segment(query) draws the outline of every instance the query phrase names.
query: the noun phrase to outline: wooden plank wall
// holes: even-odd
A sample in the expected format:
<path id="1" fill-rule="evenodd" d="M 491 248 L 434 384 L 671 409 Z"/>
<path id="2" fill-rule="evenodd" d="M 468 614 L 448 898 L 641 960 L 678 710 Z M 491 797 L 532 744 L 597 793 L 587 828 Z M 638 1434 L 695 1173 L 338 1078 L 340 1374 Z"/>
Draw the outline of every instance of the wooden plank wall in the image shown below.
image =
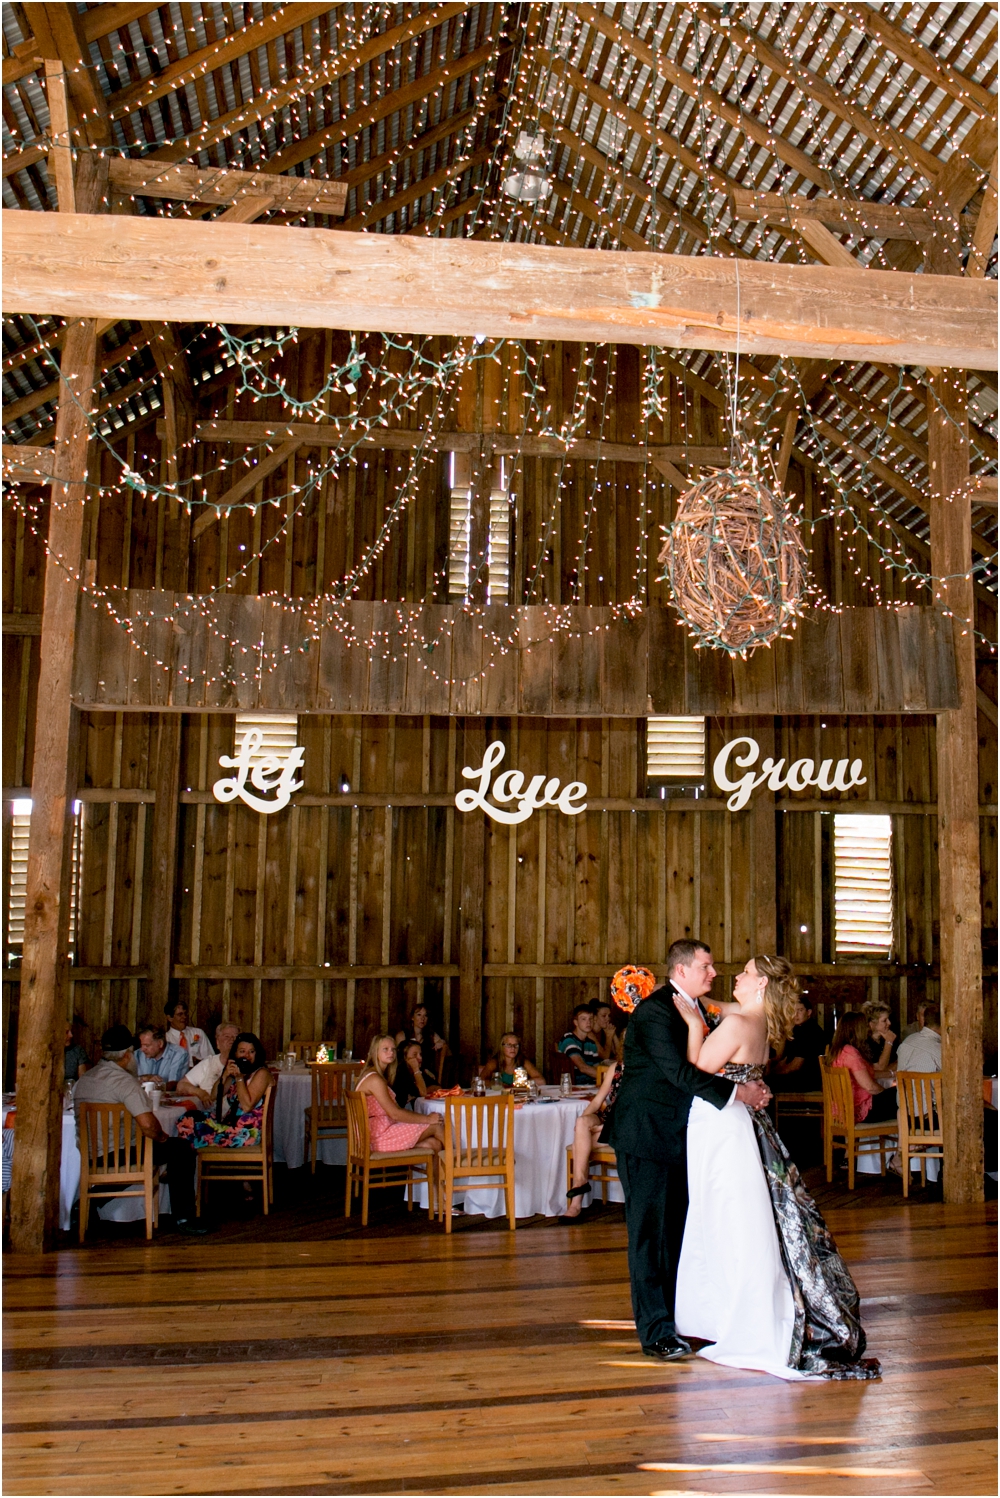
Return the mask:
<path id="1" fill-rule="evenodd" d="M 507 765 L 587 783 L 594 807 L 575 819 L 549 810 L 512 829 L 487 821 L 483 937 L 486 1039 L 513 1025 L 545 1063 L 573 1005 L 605 992 L 608 975 L 626 960 L 662 964 L 670 938 L 695 933 L 711 943 L 723 972 L 733 973 L 755 950 L 753 809 L 730 815 L 719 799 L 659 801 L 646 793 L 641 722 L 625 719 L 582 720 L 313 717 L 301 720 L 306 783 L 297 805 L 271 818 L 211 798 L 219 755 L 232 749 L 233 717 L 201 715 L 184 718 L 177 926 L 173 938 L 174 983 L 204 1025 L 226 1016 L 259 1031 L 271 1052 L 288 1039 L 322 1035 L 358 1046 L 381 1026 L 397 1027 L 421 998 L 456 1045 L 459 894 L 463 836 L 483 834 L 481 814 L 461 815 L 451 803 L 466 756 L 466 734 L 481 729 L 507 744 Z M 779 945 L 799 966 L 819 1002 L 854 1002 L 877 990 L 904 1017 L 935 987 L 936 909 L 933 719 L 781 719 L 774 722 L 778 754 L 862 758 L 870 781 L 845 799 L 823 797 L 825 806 L 898 810 L 895 816 L 898 950 L 894 963 L 833 963 L 829 857 L 830 819 L 805 792 L 778 796 L 776 869 L 772 875 Z M 86 715 L 80 772 L 84 807 L 83 869 L 74 1007 L 93 1036 L 114 1021 L 133 1024 L 146 1013 L 142 905 L 158 897 L 148 875 L 155 720 L 139 715 Z M 761 731 L 758 719 L 710 722 L 709 756 L 734 733 Z"/>
<path id="2" fill-rule="evenodd" d="M 185 718 L 174 976 L 203 1024 L 224 1013 L 259 1027 L 270 1049 L 294 1035 L 362 1038 L 424 997 L 456 1044 L 461 858 L 466 820 L 449 806 L 468 733 L 483 727 L 509 744 L 508 761 L 587 782 L 599 806 L 578 819 L 539 813 L 515 832 L 487 823 L 483 946 L 486 1038 L 513 1022 L 544 1061 L 574 1002 L 602 991 L 608 972 L 623 961 L 661 962 L 668 938 L 694 930 L 710 941 L 728 972 L 749 956 L 767 881 L 754 866 L 751 813 L 729 816 L 717 801 L 656 806 L 641 782 L 641 731 L 637 720 L 310 717 L 301 723 L 308 785 L 297 807 L 269 820 L 210 800 L 219 755 L 231 746 L 232 718 L 208 715 Z M 184 509 L 114 487 L 122 466 L 162 474 L 164 459 L 153 421 L 95 452 L 87 528 L 88 577 L 107 587 L 314 596 L 355 565 L 374 540 L 409 454 L 366 451 L 292 513 L 280 497 L 318 455 L 305 450 L 263 482 L 256 497 L 280 502 L 213 522 L 192 546 Z M 929 718 L 772 719 L 779 754 L 848 754 L 876 767 L 862 795 L 900 807 L 895 826 L 900 925 L 897 963 L 831 964 L 829 883 L 823 877 L 827 817 L 820 812 L 775 810 L 777 944 L 813 974 L 809 985 L 822 1002 L 854 1002 L 876 987 L 906 1014 L 934 984 L 936 953 L 934 730 Z M 85 854 L 74 1006 L 91 1032 L 145 1013 L 143 905 L 158 898 L 148 879 L 156 726 L 149 714 L 86 714 L 80 754 Z M 514 481 L 517 495 L 512 602 L 660 603 L 655 554 L 678 495 L 663 478 L 638 466 L 531 458 Z M 20 490 L 32 512 L 18 508 L 5 534 L 3 785 L 9 789 L 30 785 L 46 514 L 41 491 Z M 604 353 L 575 434 L 627 442 L 720 442 L 722 409 L 709 387 L 684 387 L 669 373 L 667 420 L 642 422 L 640 351 L 626 347 Z M 447 499 L 440 456 L 427 463 L 377 565 L 358 579 L 357 600 L 445 601 Z M 881 566 L 875 547 L 824 520 L 810 538 L 812 579 L 829 600 L 856 607 L 881 598 L 924 604 L 927 595 Z M 522 430 L 526 394 L 506 355 L 464 381 L 439 425 L 465 431 Z M 271 366 L 301 396 L 317 390 L 331 359 L 344 357 L 339 334 L 306 334 Z M 570 415 L 587 351 L 573 346 L 535 346 L 545 401 L 555 422 Z M 202 418 L 288 420 L 276 397 L 260 403 L 220 383 L 201 392 Z M 983 816 L 984 933 L 996 933 L 996 815 Z M 192 457 L 214 498 L 238 475 L 218 471 L 236 450 L 200 444 Z M 982 715 L 980 804 L 996 807 L 995 732 Z M 808 517 L 824 505 L 815 469 L 793 458 L 789 480 Z M 17 977 L 8 970 L 3 981 L 5 1032 L 16 1013 Z M 740 730 L 732 719 L 711 724 L 711 744 Z M 351 415 L 347 396 L 330 395 L 326 414 Z M 4 911 L 11 807 L 4 801 Z M 986 983 L 988 1009 L 996 1007 L 995 966 Z M 414 428 L 429 412 L 423 407 L 399 418 Z M 996 613 L 980 604 L 980 627 L 990 630 Z M 995 676 L 984 662 L 983 687 L 995 697 Z M 588 551 L 577 554 L 589 516 Z"/>

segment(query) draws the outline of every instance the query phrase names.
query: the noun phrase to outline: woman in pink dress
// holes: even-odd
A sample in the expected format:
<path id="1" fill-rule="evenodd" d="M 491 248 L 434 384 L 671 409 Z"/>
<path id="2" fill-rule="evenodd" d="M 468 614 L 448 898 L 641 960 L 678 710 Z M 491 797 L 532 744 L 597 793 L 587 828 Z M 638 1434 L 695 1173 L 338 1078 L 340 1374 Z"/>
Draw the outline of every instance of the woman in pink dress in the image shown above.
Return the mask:
<path id="1" fill-rule="evenodd" d="M 439 1153 L 443 1146 L 443 1119 L 437 1114 L 419 1118 L 399 1107 L 396 1103 L 389 1086 L 397 1061 L 397 1046 L 392 1036 L 384 1034 L 375 1036 L 369 1048 L 366 1064 L 356 1085 L 356 1091 L 364 1094 L 368 1114 L 372 1151 L 380 1153 L 408 1150 L 420 1143 Z"/>

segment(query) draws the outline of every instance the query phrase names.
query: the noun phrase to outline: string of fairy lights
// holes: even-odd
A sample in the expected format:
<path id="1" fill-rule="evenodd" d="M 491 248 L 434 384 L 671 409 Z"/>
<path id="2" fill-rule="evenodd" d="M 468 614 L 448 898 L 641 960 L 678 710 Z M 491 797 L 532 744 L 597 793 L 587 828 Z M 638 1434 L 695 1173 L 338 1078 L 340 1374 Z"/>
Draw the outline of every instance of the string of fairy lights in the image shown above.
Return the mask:
<path id="1" fill-rule="evenodd" d="M 273 419 L 276 429 L 289 422 L 321 422 L 332 438 L 324 459 L 288 465 L 285 487 L 262 496 L 250 492 L 239 505 L 255 513 L 269 507 L 279 512 L 278 525 L 256 545 L 244 541 L 234 569 L 225 560 L 218 579 L 200 594 L 175 600 L 176 609 L 197 613 L 221 640 L 215 599 L 250 577 L 268 550 L 289 539 L 295 520 L 309 512 L 360 458 L 362 446 L 376 444 L 378 431 L 417 413 L 422 439 L 414 445 L 376 532 L 347 571 L 324 594 L 308 600 L 272 596 L 272 602 L 296 612 L 302 624 L 302 650 L 326 627 L 340 628 L 346 643 L 377 652 L 377 640 L 357 637 L 354 625 L 337 605 L 359 595 L 389 543 L 397 537 L 438 449 L 434 438 L 448 418 L 455 393 L 480 360 L 495 359 L 502 368 L 500 407 L 505 410 L 516 382 L 524 411 L 521 436 L 551 436 L 566 444 L 530 559 L 525 562 L 524 602 L 539 601 L 546 582 L 552 538 L 560 528 L 563 554 L 575 557 L 569 588 L 573 604 L 550 606 L 551 635 L 578 632 L 572 605 L 586 600 L 594 526 L 604 496 L 616 485 L 597 462 L 570 464 L 569 445 L 586 427 L 604 441 L 613 389 L 611 349 L 584 345 L 565 417 L 566 391 L 557 411 L 546 387 L 544 353 L 528 343 L 486 344 L 484 340 L 458 340 L 442 354 L 429 340 L 381 338 L 376 344 L 352 334 L 347 358 L 331 363 L 318 393 L 306 400 L 296 394 L 288 378 L 271 370 L 297 336 L 295 329 L 251 341 L 223 328 L 217 329 L 226 364 L 235 367 L 238 392 L 257 402 L 282 405 L 282 416 Z M 878 502 L 877 481 L 862 459 L 841 453 L 831 458 L 830 445 L 814 425 L 795 362 L 780 361 L 767 378 L 767 391 L 742 415 L 758 432 L 769 433 L 769 424 L 791 392 L 798 396 L 827 500 L 802 524 L 812 530 L 829 519 L 851 552 L 872 547 L 881 569 L 937 596 L 948 581 L 921 570 L 894 528 L 895 517 Z M 485 188 L 499 162 L 509 155 L 514 132 L 535 112 L 579 124 L 582 104 L 567 76 L 545 62 L 524 68 L 517 54 L 490 162 L 482 174 L 478 205 L 464 215 L 470 233 L 485 229 L 491 237 L 533 236 L 542 208 L 535 202 L 527 214 Z M 194 472 L 179 486 L 155 482 L 124 461 L 111 434 L 99 436 L 122 470 L 119 483 L 96 487 L 99 500 L 113 499 L 123 485 L 153 502 L 179 499 L 193 514 L 214 507 L 221 517 L 228 509 L 217 500 L 283 439 L 279 433 L 244 456 L 207 458 L 206 444 L 188 443 Z M 625 111 L 609 114 L 617 172 L 605 172 L 591 201 L 594 216 L 590 231 L 597 244 L 620 248 L 627 201 L 626 155 L 617 142 L 630 140 Z M 667 153 L 660 153 L 654 131 L 646 236 L 651 248 L 675 247 L 681 231 L 682 203 L 676 185 L 682 175 Z M 723 137 L 721 123 L 694 102 L 703 172 L 695 190 L 702 191 L 709 252 L 722 236 L 728 210 L 711 184 L 721 175 L 712 163 Z M 672 416 L 670 358 L 653 348 L 642 352 L 640 415 L 644 448 Z M 636 610 L 647 602 L 650 489 L 658 483 L 645 463 L 638 488 L 637 540 L 631 599 L 611 606 L 611 613 Z M 566 7 L 551 7 L 547 52 L 585 67 L 594 38 L 585 23 Z M 251 103 L 258 134 L 253 140 L 236 137 L 236 151 L 251 160 L 266 131 L 288 128 L 291 140 L 302 142 L 276 84 Z M 452 621 L 441 623 L 437 636 L 427 638 L 401 610 L 395 627 L 381 642 L 390 656 L 403 645 L 435 677 L 434 652 Z M 366 6 L 361 29 L 350 31 L 357 7 L 353 7 L 334 63 L 346 73 L 352 68 L 351 49 L 360 55 L 396 7 Z M 520 647 L 517 629 L 497 630 L 472 596 L 487 567 L 486 553 L 470 566 L 469 592 L 460 612 L 475 614 L 494 655 Z M 85 577 L 81 581 L 159 667 L 168 665 L 142 646 L 139 631 L 154 623 L 153 617 L 122 616 L 114 592 Z M 609 50 L 612 93 L 623 102 L 632 98 L 641 66 L 617 44 Z M 666 129 L 680 124 L 684 100 L 675 100 L 671 117 L 660 106 L 670 87 L 654 74 L 646 83 L 642 103 Z M 716 37 L 717 58 L 701 45 L 701 21 L 695 18 L 695 74 L 701 87 L 709 70 L 720 86 L 721 55 L 730 50 L 724 37 Z M 579 467 L 587 469 L 579 536 L 562 535 L 564 493 L 580 483 Z M 421 228 L 433 234 L 451 207 L 449 195 L 460 190 L 460 172 L 437 188 Z M 459 166 L 472 150 L 484 117 L 488 94 L 482 89 L 463 131 L 455 160 Z M 267 651 L 262 640 L 252 651 L 254 659 L 244 680 L 277 668 L 291 647 Z M 752 88 L 741 94 L 775 138 L 771 113 L 757 108 L 765 96 L 762 67 L 751 68 Z M 218 119 L 205 120 L 197 133 L 167 139 L 193 157 L 205 149 Z M 879 190 L 913 192 L 919 175 L 901 161 L 894 165 L 900 181 L 890 184 L 884 162 Z M 867 567 L 868 556 L 856 560 L 855 572 L 879 604 L 906 607 L 899 598 L 886 599 Z M 682 377 L 677 383 L 685 441 L 694 425 L 689 386 Z M 36 528 L 43 499 L 15 492 L 14 502 Z M 766 470 L 774 429 L 761 441 L 748 444 L 751 462 Z M 726 166 L 727 174 L 747 169 L 756 149 L 746 140 Z M 315 88 L 328 61 L 312 75 L 297 73 L 292 81 L 297 94 Z M 513 492 L 523 480 L 521 445 L 510 461 L 509 487 Z M 821 136 L 820 165 L 828 172 L 838 156 L 833 142 Z M 447 80 L 421 105 L 423 121 L 430 120 L 432 99 L 443 107 Z M 962 576 L 993 575 L 995 558 L 984 558 Z M 646 37 L 665 49 L 667 23 L 656 22 Z M 891 439 L 892 402 L 903 386 L 896 386 L 878 443 Z M 52 362 L 57 332 L 37 340 Z M 137 138 L 111 150 L 147 149 L 151 142 Z M 350 400 L 350 415 L 332 416 L 329 406 Z M 639 7 L 624 7 L 624 30 L 634 23 Z M 786 170 L 778 165 L 772 188 L 787 180 Z M 574 210 L 569 194 L 563 205 L 565 223 Z M 387 154 L 400 161 L 405 153 L 401 143 Z M 835 607 L 814 591 L 814 606 Z M 211 680 L 233 680 L 231 666 Z M 493 32 L 494 59 L 502 34 Z M 139 95 L 131 119 L 142 109 Z M 725 361 L 723 385 L 730 379 Z M 960 146 L 952 159 L 963 160 Z M 275 102 L 270 116 L 263 106 Z M 774 79 L 767 99 L 774 99 Z M 853 188 L 844 180 L 845 196 Z"/>

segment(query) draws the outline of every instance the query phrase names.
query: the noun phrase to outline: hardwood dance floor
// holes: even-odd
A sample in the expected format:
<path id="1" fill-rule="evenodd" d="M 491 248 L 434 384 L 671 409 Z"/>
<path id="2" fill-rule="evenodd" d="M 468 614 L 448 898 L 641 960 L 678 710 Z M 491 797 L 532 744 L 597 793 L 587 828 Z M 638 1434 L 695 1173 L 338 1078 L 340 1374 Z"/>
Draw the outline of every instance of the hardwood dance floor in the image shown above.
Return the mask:
<path id="1" fill-rule="evenodd" d="M 870 1348 L 885 1370 L 880 1383 L 789 1384 L 697 1360 L 667 1367 L 642 1358 L 631 1327 L 622 1218 L 614 1208 L 575 1230 L 534 1222 L 512 1234 L 497 1224 L 459 1221 L 451 1238 L 390 1206 L 366 1234 L 332 1217 L 284 1214 L 228 1226 L 205 1241 L 109 1239 L 34 1261 L 6 1257 L 5 1493 L 10 1494 L 712 1494 L 995 1494 L 995 1205 L 963 1209 L 924 1199 L 909 1205 L 870 1185 L 854 1196 L 823 1192 L 826 1214 L 862 1291 Z M 739 1252 L 739 1223 L 720 1250 Z"/>

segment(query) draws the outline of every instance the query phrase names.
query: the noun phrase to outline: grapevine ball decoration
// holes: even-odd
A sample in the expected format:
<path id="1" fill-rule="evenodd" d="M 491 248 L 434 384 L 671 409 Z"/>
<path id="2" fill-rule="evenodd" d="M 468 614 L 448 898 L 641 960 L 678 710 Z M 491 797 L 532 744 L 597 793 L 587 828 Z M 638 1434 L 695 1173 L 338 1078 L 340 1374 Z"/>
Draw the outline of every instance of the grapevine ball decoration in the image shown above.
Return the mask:
<path id="1" fill-rule="evenodd" d="M 694 637 L 697 648 L 709 646 L 743 656 L 785 632 L 802 611 L 806 587 L 806 554 L 796 519 L 781 494 L 772 493 L 755 474 L 744 469 L 727 469 L 714 472 L 683 494 L 658 559 L 664 568 L 659 581 L 669 581 L 673 604 Z"/>

